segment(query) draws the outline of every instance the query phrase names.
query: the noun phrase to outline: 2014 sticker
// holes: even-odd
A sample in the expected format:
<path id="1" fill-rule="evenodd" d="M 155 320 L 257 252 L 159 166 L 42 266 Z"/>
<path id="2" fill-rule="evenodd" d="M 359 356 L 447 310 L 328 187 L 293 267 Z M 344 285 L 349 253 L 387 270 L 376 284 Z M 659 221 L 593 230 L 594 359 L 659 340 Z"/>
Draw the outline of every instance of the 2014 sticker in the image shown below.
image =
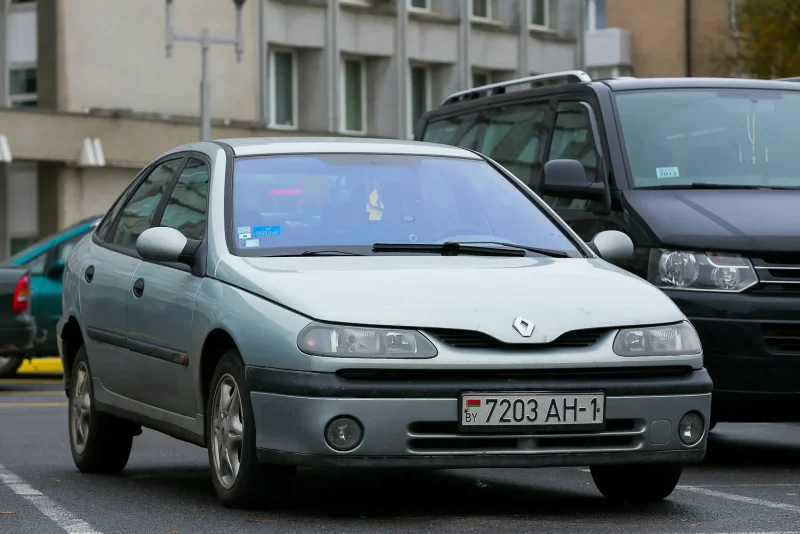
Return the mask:
<path id="1" fill-rule="evenodd" d="M 661 168 L 656 168 L 657 178 L 661 179 L 664 178 L 676 178 L 680 177 L 679 172 L 679 167 L 659 167 Z"/>
<path id="2" fill-rule="evenodd" d="M 281 235 L 281 226 L 258 226 L 252 228 L 252 235 L 255 237 L 272 237 Z"/>

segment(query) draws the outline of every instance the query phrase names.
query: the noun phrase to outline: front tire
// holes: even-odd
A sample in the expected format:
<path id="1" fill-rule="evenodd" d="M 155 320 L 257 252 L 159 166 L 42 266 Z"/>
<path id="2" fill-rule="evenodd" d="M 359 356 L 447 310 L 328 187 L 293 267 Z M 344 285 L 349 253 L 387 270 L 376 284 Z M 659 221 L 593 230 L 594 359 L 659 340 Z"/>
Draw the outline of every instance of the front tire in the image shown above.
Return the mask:
<path id="1" fill-rule="evenodd" d="M 96 406 L 93 385 L 85 346 L 81 346 L 77 353 L 70 378 L 68 411 L 70 443 L 74 463 L 80 471 L 90 473 L 117 473 L 122 471 L 128 462 L 132 446 L 133 434 L 132 425 L 110 415 L 96 411 Z"/>
<path id="2" fill-rule="evenodd" d="M 591 474 L 597 488 L 605 498 L 615 501 L 638 503 L 648 503 L 662 500 L 668 497 L 674 490 L 678 484 L 682 473 L 682 464 L 647 464 L 645 465 L 612 465 L 594 466 L 590 468 Z"/>
<path id="3" fill-rule="evenodd" d="M 16 372 L 23 363 L 23 358 L 7 357 L 0 357 L 0 378 L 8 378 L 14 376 Z"/>
<path id="4" fill-rule="evenodd" d="M 296 471 L 296 467 L 260 464 L 257 457 L 255 420 L 241 356 L 234 348 L 224 354 L 217 366 L 212 379 L 206 410 L 206 431 L 209 461 L 212 473 L 212 480 L 216 493 L 226 507 L 249 509 L 276 502 L 286 497 L 290 492 Z"/>

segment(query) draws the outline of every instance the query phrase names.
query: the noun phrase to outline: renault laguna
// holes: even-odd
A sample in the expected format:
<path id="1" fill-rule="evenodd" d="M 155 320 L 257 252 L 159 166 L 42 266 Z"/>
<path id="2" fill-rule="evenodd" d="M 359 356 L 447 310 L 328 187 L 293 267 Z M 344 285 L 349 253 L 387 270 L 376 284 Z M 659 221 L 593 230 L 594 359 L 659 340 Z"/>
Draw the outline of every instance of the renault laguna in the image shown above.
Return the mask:
<path id="1" fill-rule="evenodd" d="M 131 182 L 92 233 L 81 240 L 67 260 L 58 340 L 65 371 L 71 452 L 79 471 L 117 473 L 127 465 L 134 437 L 145 427 L 207 448 L 214 488 L 225 506 L 249 507 L 289 493 L 297 466 L 401 468 L 515 468 L 588 465 L 599 492 L 612 500 L 649 501 L 667 498 L 678 484 L 684 465 L 704 459 L 712 390 L 696 331 L 672 301 L 656 287 L 614 265 L 633 254 L 631 239 L 617 231 L 601 232 L 586 244 L 520 180 L 482 154 L 454 147 L 410 141 L 309 138 L 252 138 L 192 143 L 174 148 L 147 165 Z"/>

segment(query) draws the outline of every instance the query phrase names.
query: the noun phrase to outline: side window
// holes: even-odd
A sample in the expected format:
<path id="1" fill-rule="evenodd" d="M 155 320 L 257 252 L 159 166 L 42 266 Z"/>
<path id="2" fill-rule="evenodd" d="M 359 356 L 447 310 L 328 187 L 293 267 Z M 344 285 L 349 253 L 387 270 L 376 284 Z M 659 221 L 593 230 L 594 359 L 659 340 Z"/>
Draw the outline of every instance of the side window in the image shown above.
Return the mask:
<path id="1" fill-rule="evenodd" d="M 199 240 L 203 239 L 206 225 L 207 202 L 209 187 L 209 167 L 202 161 L 191 157 L 187 163 L 172 192 L 159 225 L 177 229 L 182 232 L 187 238 Z"/>
<path id="2" fill-rule="evenodd" d="M 487 111 L 485 116 L 486 128 L 479 151 L 485 154 L 507 169 L 530 187 L 534 188 L 538 185 L 542 164 L 540 153 L 546 127 L 547 104 L 530 104 L 504 107 Z"/>
<path id="3" fill-rule="evenodd" d="M 29 275 L 43 275 L 48 255 L 48 251 L 44 251 L 27 262 L 21 265 L 29 269 Z"/>
<path id="4" fill-rule="evenodd" d="M 477 121 L 478 116 L 476 112 L 471 114 L 448 118 L 429 123 L 422 137 L 422 141 L 444 144 L 471 149 L 477 149 L 477 143 L 479 139 L 479 134 L 484 125 Z"/>
<path id="5" fill-rule="evenodd" d="M 581 162 L 590 181 L 597 181 L 601 180 L 599 165 L 600 158 L 598 148 L 592 132 L 591 124 L 588 110 L 582 107 L 571 107 L 567 109 L 560 110 L 556 118 L 555 126 L 547 160 L 560 159 L 574 159 Z M 554 208 L 571 209 L 585 209 L 588 204 L 588 200 L 562 198 L 546 196 L 544 200 Z"/>
<path id="6" fill-rule="evenodd" d="M 124 204 L 124 200 L 135 185 L 138 180 L 138 174 L 129 184 L 111 207 L 104 218 L 100 223 L 96 231 L 98 238 L 104 241 L 108 241 L 109 236 L 109 232 Z"/>
<path id="7" fill-rule="evenodd" d="M 124 207 L 111 243 L 135 250 L 137 240 L 140 234 L 152 225 L 154 215 L 167 186 L 177 170 L 183 158 L 178 158 L 162 163 L 155 167 L 145 180 L 141 184 Z"/>

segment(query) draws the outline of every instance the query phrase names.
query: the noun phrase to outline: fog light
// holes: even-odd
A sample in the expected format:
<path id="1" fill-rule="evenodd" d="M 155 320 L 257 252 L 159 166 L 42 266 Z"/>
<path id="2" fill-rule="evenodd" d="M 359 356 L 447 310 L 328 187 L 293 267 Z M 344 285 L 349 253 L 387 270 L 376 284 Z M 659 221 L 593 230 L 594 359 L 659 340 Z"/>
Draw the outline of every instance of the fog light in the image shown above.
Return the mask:
<path id="1" fill-rule="evenodd" d="M 325 433 L 326 443 L 333 449 L 339 451 L 348 451 L 353 449 L 358 446 L 361 441 L 363 433 L 360 423 L 352 417 L 337 417 L 327 425 Z"/>
<path id="2" fill-rule="evenodd" d="M 696 444 L 704 434 L 704 422 L 702 416 L 696 412 L 689 412 L 680 420 L 678 429 L 679 439 L 686 445 L 690 446 Z"/>

